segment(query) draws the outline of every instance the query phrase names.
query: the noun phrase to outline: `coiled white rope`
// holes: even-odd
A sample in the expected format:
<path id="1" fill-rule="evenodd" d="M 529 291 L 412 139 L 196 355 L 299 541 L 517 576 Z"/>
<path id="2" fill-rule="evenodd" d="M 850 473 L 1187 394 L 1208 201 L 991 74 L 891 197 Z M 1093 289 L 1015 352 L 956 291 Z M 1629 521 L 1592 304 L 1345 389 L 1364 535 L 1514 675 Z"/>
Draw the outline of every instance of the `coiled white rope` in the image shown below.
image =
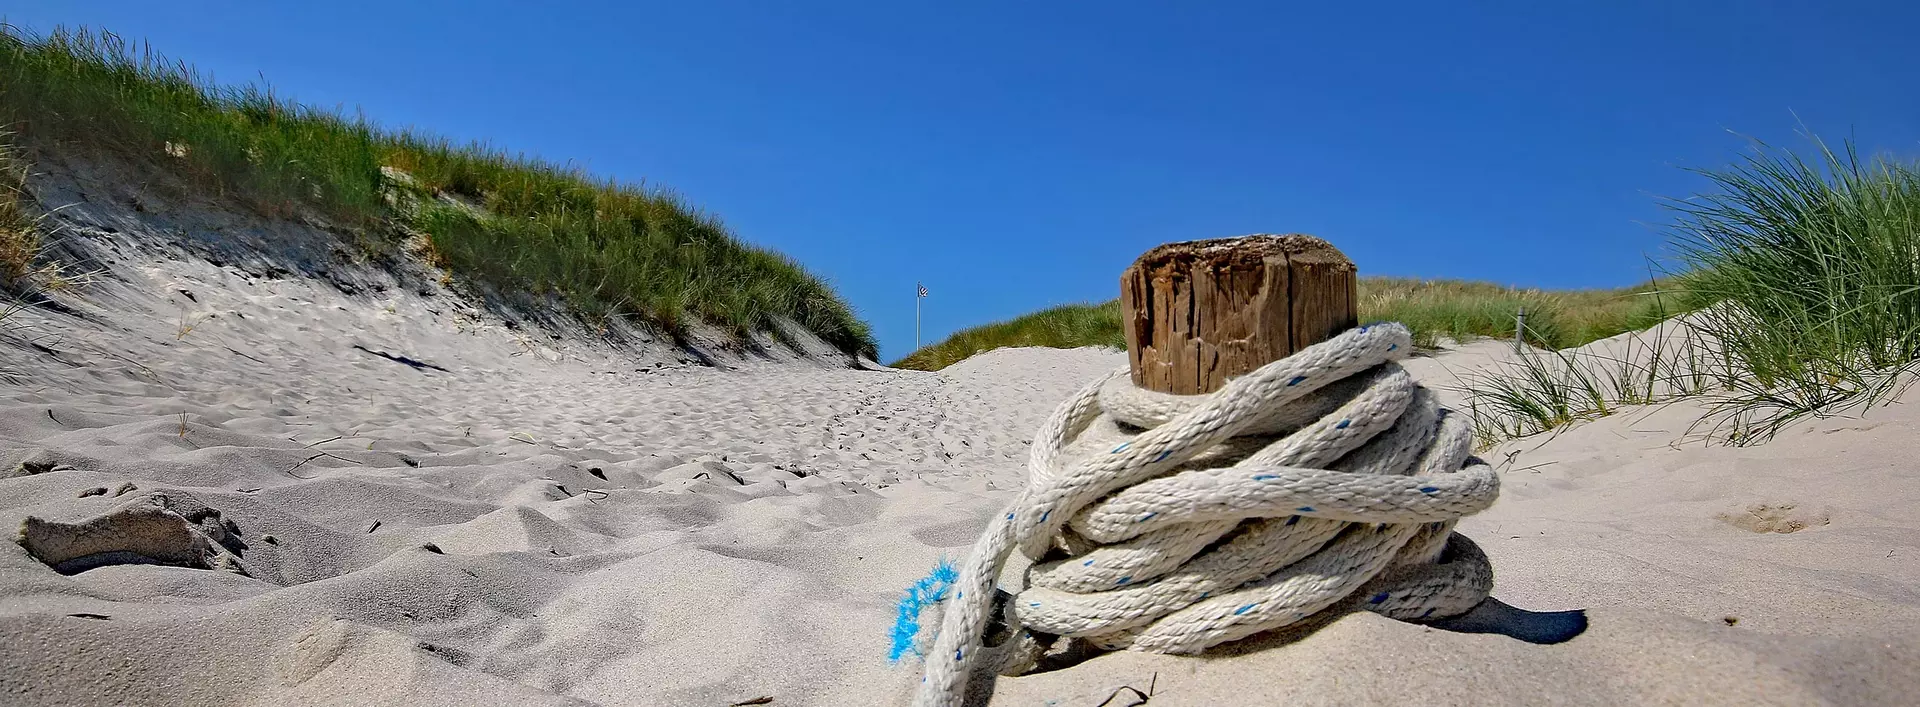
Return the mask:
<path id="1" fill-rule="evenodd" d="M 1464 417 L 1443 408 L 1396 363 L 1410 350 L 1410 333 L 1397 323 L 1356 328 L 1230 381 L 1214 394 L 1176 397 L 1133 387 L 1123 368 L 1079 391 L 1045 422 L 1032 444 L 1027 487 L 1004 515 L 996 516 L 961 566 L 932 650 L 928 651 L 917 706 L 957 706 L 976 667 L 1013 675 L 1030 669 L 1058 637 L 1080 638 L 1099 648 L 1186 653 L 1291 624 L 1341 603 L 1401 619 L 1440 618 L 1465 613 L 1491 591 L 1492 569 L 1473 542 L 1451 531 L 1458 518 L 1487 508 L 1498 495 L 1498 480 L 1491 468 L 1471 456 L 1471 426 Z M 1023 589 L 1002 606 L 1010 638 L 983 648 L 1001 569 L 1014 548 L 1032 560 Z"/>

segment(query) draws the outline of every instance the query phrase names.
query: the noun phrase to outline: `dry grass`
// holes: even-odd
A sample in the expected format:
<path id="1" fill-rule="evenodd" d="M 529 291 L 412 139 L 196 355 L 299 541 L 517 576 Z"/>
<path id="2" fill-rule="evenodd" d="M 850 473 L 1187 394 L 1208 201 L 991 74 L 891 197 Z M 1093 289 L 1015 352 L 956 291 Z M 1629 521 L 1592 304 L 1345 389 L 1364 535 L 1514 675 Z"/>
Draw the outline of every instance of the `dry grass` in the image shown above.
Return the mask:
<path id="1" fill-rule="evenodd" d="M 38 269 L 36 262 L 40 252 L 38 221 L 30 212 L 31 200 L 26 193 L 27 165 L 18 155 L 10 135 L 0 131 L 0 293 L 16 295 L 29 286 Z"/>

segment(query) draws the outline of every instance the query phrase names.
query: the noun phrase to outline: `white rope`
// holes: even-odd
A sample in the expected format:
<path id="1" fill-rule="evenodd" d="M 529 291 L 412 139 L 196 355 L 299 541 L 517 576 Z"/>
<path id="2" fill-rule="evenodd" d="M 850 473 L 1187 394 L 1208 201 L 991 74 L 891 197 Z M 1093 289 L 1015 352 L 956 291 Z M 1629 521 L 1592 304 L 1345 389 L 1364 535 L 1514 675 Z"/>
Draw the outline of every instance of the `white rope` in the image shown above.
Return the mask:
<path id="1" fill-rule="evenodd" d="M 1463 417 L 1443 408 L 1396 363 L 1411 347 L 1408 330 L 1396 323 L 1354 329 L 1235 379 L 1212 395 L 1176 396 L 1137 389 L 1121 369 L 1079 391 L 1046 421 L 1034 439 L 1027 487 L 1006 513 L 995 517 L 958 571 L 915 703 L 924 707 L 956 707 L 977 668 L 1010 675 L 1027 671 L 1062 637 L 1085 640 L 1095 647 L 1184 654 L 1291 624 L 1336 605 L 1367 609 L 1400 619 L 1439 618 L 1463 613 L 1484 600 L 1492 586 L 1491 567 L 1475 545 L 1451 531 L 1458 518 L 1488 508 L 1498 494 L 1498 478 L 1488 466 L 1471 457 L 1471 427 Z M 1017 596 L 1005 597 L 1000 614 L 1011 636 L 996 646 L 983 647 L 1001 570 L 1014 549 L 1034 561 Z"/>

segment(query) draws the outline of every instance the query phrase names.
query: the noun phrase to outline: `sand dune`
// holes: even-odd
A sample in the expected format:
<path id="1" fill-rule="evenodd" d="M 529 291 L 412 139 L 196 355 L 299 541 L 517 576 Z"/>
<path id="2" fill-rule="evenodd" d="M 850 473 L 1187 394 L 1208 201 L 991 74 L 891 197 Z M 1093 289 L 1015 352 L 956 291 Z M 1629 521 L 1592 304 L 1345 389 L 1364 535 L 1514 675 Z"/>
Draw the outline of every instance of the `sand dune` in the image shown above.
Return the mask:
<path id="1" fill-rule="evenodd" d="M 901 590 L 968 545 L 1022 483 L 1029 435 L 1067 393 L 1125 360 L 1115 351 L 1015 349 L 990 352 L 938 373 L 885 370 L 817 352 L 713 353 L 714 368 L 667 346 L 619 348 L 515 325 L 435 287 L 265 272 L 139 238 L 143 222 L 95 202 L 63 213 L 77 240 L 112 271 L 67 313 L 30 311 L 0 347 L 11 376 L 0 393 L 0 523 L 18 532 L 0 551 L 0 692 L 9 704 L 433 704 L 820 705 L 899 704 L 918 681 L 917 664 L 886 659 Z M 1802 425 L 1763 447 L 1732 449 L 1679 441 L 1698 408 L 1683 404 L 1635 411 L 1485 452 L 1504 474 L 1502 500 L 1459 526 L 1492 556 L 1500 603 L 1435 628 L 1358 614 L 1192 658 L 1124 653 L 998 683 L 990 702 L 1013 705 L 1137 704 L 1123 688 L 1153 691 L 1151 704 L 1902 704 L 1920 685 L 1920 484 L 1913 483 L 1920 417 L 1908 404 Z M 1408 365 L 1440 388 L 1500 358 L 1504 345 L 1474 344 Z"/>

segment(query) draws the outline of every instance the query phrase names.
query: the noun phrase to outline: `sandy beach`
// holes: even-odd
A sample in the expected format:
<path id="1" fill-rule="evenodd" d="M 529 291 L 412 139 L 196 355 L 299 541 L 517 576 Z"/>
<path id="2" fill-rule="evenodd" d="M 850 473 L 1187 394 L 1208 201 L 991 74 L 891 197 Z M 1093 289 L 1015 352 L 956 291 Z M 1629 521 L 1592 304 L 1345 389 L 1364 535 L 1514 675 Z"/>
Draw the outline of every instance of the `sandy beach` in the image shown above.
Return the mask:
<path id="1" fill-rule="evenodd" d="M 270 3 L 186 14 L 159 3 L 19 3 L 0 19 L 0 707 L 535 705 L 630 707 L 1894 706 L 1920 704 L 1920 177 L 1914 100 L 1885 86 L 1907 66 L 1920 6 L 1736 12 L 1693 5 L 1385 6 L 917 5 L 534 4 Z"/>
<path id="2" fill-rule="evenodd" d="M 898 599 L 939 561 L 958 557 L 1023 484 L 1030 435 L 1067 394 L 1126 361 L 1112 349 L 999 349 L 938 372 L 892 370 L 807 345 L 756 352 L 613 345 L 500 317 L 435 284 L 293 257 L 319 236 L 286 224 L 262 235 L 181 205 L 162 218 L 136 214 L 84 176 L 47 187 L 77 205 L 60 213 L 69 248 L 105 269 L 67 311 L 25 310 L 2 345 L 9 375 L 0 392 L 0 517 L 16 542 L 0 543 L 0 691 L 8 704 L 352 704 L 879 705 L 904 703 L 918 679 L 918 661 L 886 659 Z M 1920 417 L 1907 403 L 1796 426 L 1765 446 L 1718 448 L 1685 438 L 1697 403 L 1639 409 L 1481 452 L 1503 476 L 1499 503 L 1458 526 L 1493 558 L 1496 603 L 1435 627 L 1358 613 L 1240 642 L 1196 658 L 1115 652 L 1070 668 L 998 681 L 991 705 L 1057 705 L 1150 704 L 1899 704 L 1920 684 L 1920 487 L 1912 483 Z M 1459 378 L 1510 357 L 1508 345 L 1483 341 L 1411 359 L 1406 366 L 1453 405 Z M 177 246 L 155 230 L 170 217 L 205 240 Z"/>

